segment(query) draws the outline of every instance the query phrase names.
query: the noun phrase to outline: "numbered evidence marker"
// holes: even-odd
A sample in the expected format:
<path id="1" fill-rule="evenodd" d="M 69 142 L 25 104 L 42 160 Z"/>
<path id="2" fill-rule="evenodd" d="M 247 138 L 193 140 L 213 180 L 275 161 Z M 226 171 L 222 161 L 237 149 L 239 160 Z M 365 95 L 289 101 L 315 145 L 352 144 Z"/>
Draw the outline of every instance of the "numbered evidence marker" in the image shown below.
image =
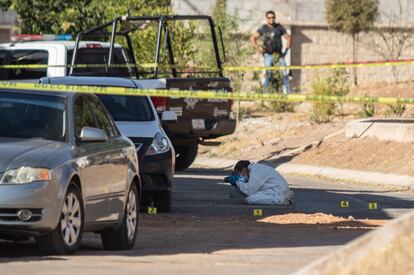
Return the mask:
<path id="1" fill-rule="evenodd" d="M 263 214 L 263 213 L 262 209 L 254 209 L 253 212 L 253 216 L 262 216 Z"/>
<path id="2" fill-rule="evenodd" d="M 341 207 L 344 208 L 349 208 L 349 201 L 341 201 L 340 204 Z"/>
<path id="3" fill-rule="evenodd" d="M 377 208 L 377 203 L 375 202 L 369 202 L 368 204 L 368 208 L 371 210 L 376 210 Z"/>
<path id="4" fill-rule="evenodd" d="M 152 214 L 153 215 L 157 214 L 157 208 L 155 207 L 148 207 L 148 214 Z"/>

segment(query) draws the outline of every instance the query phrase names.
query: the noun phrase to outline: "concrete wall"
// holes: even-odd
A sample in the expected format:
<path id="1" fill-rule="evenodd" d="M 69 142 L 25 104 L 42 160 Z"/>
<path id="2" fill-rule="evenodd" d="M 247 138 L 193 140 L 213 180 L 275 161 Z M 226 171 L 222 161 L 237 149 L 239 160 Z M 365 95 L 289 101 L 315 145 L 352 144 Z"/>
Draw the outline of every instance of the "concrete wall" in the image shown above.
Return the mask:
<path id="1" fill-rule="evenodd" d="M 240 32 L 251 32 L 257 29 L 265 20 L 265 13 L 269 10 L 274 10 L 278 20 L 284 23 L 290 22 L 289 14 L 291 9 L 289 0 L 270 0 L 260 1 L 259 5 L 257 1 L 247 0 L 227 0 L 227 13 L 232 14 L 237 11 L 242 23 Z M 216 0 L 172 0 L 172 6 L 177 14 L 206 14 L 211 15 Z"/>
<path id="2" fill-rule="evenodd" d="M 10 41 L 10 37 L 12 29 L 12 26 L 16 18 L 16 14 L 13 12 L 0 11 L 0 42 L 6 42 Z"/>
<path id="3" fill-rule="evenodd" d="M 352 40 L 346 36 L 330 30 L 325 19 L 325 0 L 273 0 L 261 1 L 259 6 L 256 1 L 246 0 L 228 0 L 228 12 L 232 13 L 236 8 L 243 22 L 241 32 L 250 33 L 263 23 L 264 13 L 270 9 L 275 10 L 279 21 L 288 29 L 290 29 L 294 40 L 291 53 L 291 64 L 295 65 L 346 62 L 352 61 Z M 387 25 L 393 20 L 397 19 L 399 25 L 408 26 L 414 23 L 414 0 L 379 0 L 382 24 Z M 215 0 L 200 1 L 196 0 L 173 0 L 172 5 L 178 14 L 210 14 Z M 359 83 L 391 82 L 396 80 L 391 67 L 383 67 L 379 68 L 358 68 Z M 324 71 L 316 71 L 305 70 L 301 71 L 293 71 L 293 85 L 305 89 L 316 75 L 324 73 Z M 380 60 L 384 59 L 366 46 L 359 46 L 358 60 Z M 409 66 L 398 66 L 398 81 L 414 80 L 414 65 Z M 414 42 L 412 47 L 404 52 L 403 58 L 414 58 Z M 256 63 L 248 65 L 262 65 L 261 57 L 256 57 Z"/>
<path id="4" fill-rule="evenodd" d="M 227 0 L 228 5 L 227 10 L 230 14 L 237 10 L 244 23 L 243 31 L 252 31 L 264 21 L 264 15 L 267 10 L 275 10 L 279 21 L 284 24 L 326 26 L 325 13 L 325 0 L 262 0 L 259 5 L 257 1 L 247 0 Z M 404 22 L 410 23 L 414 23 L 414 0 L 379 0 L 380 17 L 382 21 L 388 21 L 390 17 L 399 16 L 401 8 L 401 16 Z M 214 5 L 217 0 L 172 0 L 172 6 L 177 14 L 211 14 Z"/>
<path id="5" fill-rule="evenodd" d="M 367 275 L 386 274 L 412 274 L 414 267 L 414 250 L 412 249 L 414 244 L 414 234 L 413 230 L 414 220 L 414 211 L 410 212 L 388 223 L 384 226 L 378 229 L 374 230 L 351 242 L 339 250 L 326 256 L 321 258 L 293 274 L 298 275 L 329 275 L 333 274 L 338 275 L 367 274 Z"/>
<path id="6" fill-rule="evenodd" d="M 291 65 L 312 64 L 333 63 L 348 62 L 352 61 L 352 41 L 350 37 L 330 30 L 326 27 L 304 26 L 292 26 L 292 36 L 294 40 L 291 53 Z M 391 82 L 396 80 L 392 71 L 392 67 L 379 67 L 371 68 L 358 68 L 357 72 L 359 83 L 364 84 L 379 82 Z M 326 73 L 327 70 L 299 70 L 293 71 L 293 82 L 295 86 L 302 86 L 303 89 L 311 82 L 313 78 L 319 74 Z M 369 46 L 364 44 L 365 42 L 364 36 L 361 37 L 362 42 L 358 48 L 358 59 L 362 61 L 369 60 L 381 60 L 384 58 L 375 53 Z M 414 65 L 398 66 L 398 81 L 414 80 Z M 410 47 L 401 58 L 414 58 L 414 48 Z M 352 74 L 352 69 L 347 70 Z"/>
<path id="7" fill-rule="evenodd" d="M 11 28 L 9 27 L 1 27 L 0 25 L 0 43 L 5 42 L 11 41 L 10 40 Z"/>

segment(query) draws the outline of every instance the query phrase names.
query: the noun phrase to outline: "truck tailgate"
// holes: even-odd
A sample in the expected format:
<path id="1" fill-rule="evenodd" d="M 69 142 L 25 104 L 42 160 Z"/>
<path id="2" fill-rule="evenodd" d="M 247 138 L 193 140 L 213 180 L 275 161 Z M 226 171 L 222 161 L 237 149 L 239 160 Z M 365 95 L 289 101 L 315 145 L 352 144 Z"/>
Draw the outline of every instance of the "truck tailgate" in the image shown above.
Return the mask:
<path id="1" fill-rule="evenodd" d="M 175 112 L 179 119 L 198 119 L 196 118 L 205 119 L 227 119 L 230 117 L 232 104 L 232 100 L 215 99 L 179 98 L 168 98 L 168 109 Z M 230 80 L 227 78 L 211 78 L 199 79 L 201 78 L 194 79 L 189 78 L 185 79 L 167 79 L 166 83 L 167 89 L 192 90 L 208 90 L 232 92 L 230 85 Z"/>

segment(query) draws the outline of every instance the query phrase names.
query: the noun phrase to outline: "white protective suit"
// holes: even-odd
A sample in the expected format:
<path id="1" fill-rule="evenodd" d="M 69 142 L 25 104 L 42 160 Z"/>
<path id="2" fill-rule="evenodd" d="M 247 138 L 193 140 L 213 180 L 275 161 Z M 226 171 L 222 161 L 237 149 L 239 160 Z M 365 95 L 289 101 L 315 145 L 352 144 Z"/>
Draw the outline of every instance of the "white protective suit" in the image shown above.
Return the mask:
<path id="1" fill-rule="evenodd" d="M 240 191 L 246 195 L 247 204 L 283 205 L 288 205 L 293 198 L 293 193 L 290 189 L 287 182 L 275 169 L 270 166 L 262 164 L 255 164 L 253 163 L 248 166 L 249 174 L 248 182 L 241 181 L 237 181 L 236 184 Z"/>

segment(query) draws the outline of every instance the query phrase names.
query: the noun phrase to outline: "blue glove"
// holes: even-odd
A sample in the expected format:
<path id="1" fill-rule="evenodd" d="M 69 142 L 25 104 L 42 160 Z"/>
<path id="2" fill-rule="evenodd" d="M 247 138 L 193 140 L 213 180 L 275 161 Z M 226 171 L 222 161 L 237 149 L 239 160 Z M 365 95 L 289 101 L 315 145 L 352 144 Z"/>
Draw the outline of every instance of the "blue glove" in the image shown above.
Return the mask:
<path id="1" fill-rule="evenodd" d="M 232 175 L 225 177 L 224 181 L 229 183 L 233 186 L 236 186 L 236 183 L 239 179 L 240 181 L 240 176 Z"/>

